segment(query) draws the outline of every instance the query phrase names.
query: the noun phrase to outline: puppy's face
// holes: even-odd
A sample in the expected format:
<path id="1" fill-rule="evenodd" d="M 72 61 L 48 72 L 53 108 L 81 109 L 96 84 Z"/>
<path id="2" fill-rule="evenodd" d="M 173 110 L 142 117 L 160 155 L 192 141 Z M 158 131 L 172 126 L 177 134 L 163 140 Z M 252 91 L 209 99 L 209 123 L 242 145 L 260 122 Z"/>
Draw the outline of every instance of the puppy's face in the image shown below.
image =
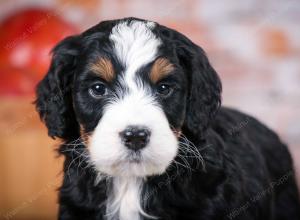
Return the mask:
<path id="1" fill-rule="evenodd" d="M 79 128 L 86 141 L 86 146 L 89 153 L 89 159 L 99 172 L 114 176 L 146 176 L 160 174 L 166 170 L 178 153 L 179 147 L 177 139 L 182 129 L 191 130 L 195 133 L 207 125 L 207 121 L 215 109 L 206 109 L 219 101 L 214 97 L 208 96 L 209 91 L 201 95 L 203 89 L 211 90 L 211 84 L 219 82 L 215 72 L 210 73 L 209 80 L 216 80 L 216 82 L 207 81 L 205 74 L 210 67 L 206 59 L 192 61 L 192 55 L 204 56 L 192 51 L 190 47 L 196 47 L 190 41 L 174 31 L 150 22 L 133 19 L 125 19 L 117 21 L 104 22 L 77 37 L 62 43 L 55 50 L 51 68 L 48 74 L 38 87 L 38 96 L 37 105 L 41 115 L 48 126 L 50 135 L 61 137 L 67 140 L 79 134 Z M 71 91 L 66 94 L 63 100 L 45 104 L 43 98 L 46 83 L 49 91 L 55 77 L 60 81 L 58 86 L 65 87 L 71 84 Z M 54 118 L 50 116 L 55 106 L 64 118 L 57 118 L 60 127 L 54 127 Z M 203 69 L 204 80 L 193 76 L 196 66 Z M 205 100 L 199 100 L 191 95 L 196 92 Z M 200 101 L 207 102 L 204 110 Z M 66 74 L 64 79 L 58 74 Z M 196 108 L 198 108 L 200 114 L 196 113 Z M 208 118 L 201 121 L 201 117 Z M 215 93 L 221 92 L 216 89 Z"/>
<path id="2" fill-rule="evenodd" d="M 143 176 L 163 173 L 176 155 L 178 148 L 176 133 L 180 128 L 184 117 L 186 90 L 186 78 L 172 53 L 163 50 L 163 41 L 153 33 L 154 23 L 150 22 L 133 21 L 129 22 L 122 22 L 114 26 L 109 34 L 93 39 L 95 45 L 83 52 L 81 68 L 76 71 L 74 93 L 74 108 L 84 132 L 89 133 L 88 148 L 92 162 L 99 171 L 111 175 L 126 175 Z M 98 48 L 96 42 L 100 44 Z"/>

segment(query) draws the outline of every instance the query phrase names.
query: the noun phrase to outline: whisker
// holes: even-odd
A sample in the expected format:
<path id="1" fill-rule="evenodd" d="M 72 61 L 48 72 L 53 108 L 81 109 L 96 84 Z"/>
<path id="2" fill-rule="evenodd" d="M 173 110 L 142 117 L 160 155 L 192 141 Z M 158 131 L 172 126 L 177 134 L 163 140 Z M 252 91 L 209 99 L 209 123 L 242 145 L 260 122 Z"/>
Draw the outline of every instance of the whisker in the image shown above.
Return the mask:
<path id="1" fill-rule="evenodd" d="M 195 159 L 197 164 L 196 165 L 197 169 L 200 165 L 201 164 L 204 170 L 205 168 L 205 163 L 203 158 L 199 150 L 192 141 L 190 141 L 184 134 L 181 134 L 180 138 L 179 136 L 179 144 L 180 148 L 179 148 L 182 153 L 183 154 L 180 154 L 181 157 L 190 158 L 191 158 Z"/>

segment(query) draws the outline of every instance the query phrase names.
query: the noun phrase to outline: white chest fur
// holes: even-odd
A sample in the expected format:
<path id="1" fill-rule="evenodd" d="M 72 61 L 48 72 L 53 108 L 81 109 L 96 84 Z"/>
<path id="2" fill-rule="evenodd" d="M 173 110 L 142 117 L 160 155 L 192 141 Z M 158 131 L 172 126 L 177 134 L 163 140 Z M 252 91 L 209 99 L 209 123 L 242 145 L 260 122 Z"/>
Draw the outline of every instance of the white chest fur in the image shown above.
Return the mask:
<path id="1" fill-rule="evenodd" d="M 109 193 L 108 199 L 106 204 L 107 220 L 140 220 L 140 214 L 144 215 L 144 213 L 141 207 L 141 190 L 143 182 L 141 178 L 133 178 L 117 177 L 113 179 L 112 188 Z"/>

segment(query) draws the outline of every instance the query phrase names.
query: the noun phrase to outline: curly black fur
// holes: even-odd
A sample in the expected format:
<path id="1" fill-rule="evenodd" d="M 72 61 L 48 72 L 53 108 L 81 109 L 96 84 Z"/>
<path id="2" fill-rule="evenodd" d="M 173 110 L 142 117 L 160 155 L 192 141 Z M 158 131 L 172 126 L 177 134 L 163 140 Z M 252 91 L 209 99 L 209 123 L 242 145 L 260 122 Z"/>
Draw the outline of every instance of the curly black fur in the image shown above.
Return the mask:
<path id="1" fill-rule="evenodd" d="M 186 90 L 168 103 L 161 103 L 171 125 L 182 130 L 182 135 L 179 140 L 186 138 L 195 145 L 203 159 L 202 163 L 183 149 L 181 149 L 187 156 L 187 161 L 183 161 L 181 157 L 175 158 L 183 164 L 187 162 L 187 166 L 178 166 L 171 164 L 166 173 L 158 176 L 147 177 L 142 194 L 142 205 L 147 213 L 165 220 L 219 220 L 224 219 L 247 220 L 300 220 L 300 206 L 293 168 L 292 160 L 286 146 L 280 141 L 277 135 L 252 117 L 231 109 L 220 107 L 221 99 L 221 82 L 202 49 L 178 32 L 157 24 L 153 32 L 164 41 L 160 53 L 169 55 L 173 62 L 177 63 L 183 74 L 180 79 Z M 38 86 L 36 103 L 37 109 L 48 128 L 50 137 L 61 137 L 64 141 L 59 151 L 65 156 L 64 170 L 65 174 L 59 197 L 59 219 L 64 220 L 70 219 L 77 220 L 96 220 L 105 219 L 105 205 L 110 183 L 109 179 L 101 180 L 96 184 L 97 172 L 90 167 L 85 157 L 86 148 L 80 137 L 80 124 L 88 132 L 93 130 L 101 117 L 101 113 L 95 113 L 96 108 L 83 106 L 83 102 L 78 95 L 78 83 L 83 84 L 81 78 L 85 71 L 86 61 L 88 57 L 104 49 L 109 56 L 114 57 L 114 53 L 105 46 L 109 44 L 108 35 L 112 27 L 121 20 L 102 22 L 80 35 L 67 38 L 56 46 L 50 70 Z M 129 22 L 134 18 L 127 18 Z"/>

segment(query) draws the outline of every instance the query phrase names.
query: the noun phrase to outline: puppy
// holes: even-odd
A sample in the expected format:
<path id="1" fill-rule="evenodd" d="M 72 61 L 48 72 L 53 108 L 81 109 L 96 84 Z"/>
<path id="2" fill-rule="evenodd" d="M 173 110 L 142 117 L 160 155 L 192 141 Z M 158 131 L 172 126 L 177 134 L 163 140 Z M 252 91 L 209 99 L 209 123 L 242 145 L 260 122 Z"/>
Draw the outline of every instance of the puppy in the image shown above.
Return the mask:
<path id="1" fill-rule="evenodd" d="M 64 140 L 58 151 L 65 156 L 64 169 L 64 177 L 59 196 L 59 220 L 135 220 L 150 219 L 173 220 L 219 220 L 223 219 L 248 220 L 300 220 L 300 206 L 291 157 L 286 147 L 273 132 L 252 117 L 231 109 L 221 107 L 221 83 L 217 74 L 210 64 L 203 50 L 182 34 L 154 22 L 133 18 L 127 18 L 118 20 L 104 21 L 79 35 L 66 38 L 54 48 L 51 66 L 46 76 L 38 85 L 36 107 L 42 119 L 48 127 L 49 136 Z"/>

